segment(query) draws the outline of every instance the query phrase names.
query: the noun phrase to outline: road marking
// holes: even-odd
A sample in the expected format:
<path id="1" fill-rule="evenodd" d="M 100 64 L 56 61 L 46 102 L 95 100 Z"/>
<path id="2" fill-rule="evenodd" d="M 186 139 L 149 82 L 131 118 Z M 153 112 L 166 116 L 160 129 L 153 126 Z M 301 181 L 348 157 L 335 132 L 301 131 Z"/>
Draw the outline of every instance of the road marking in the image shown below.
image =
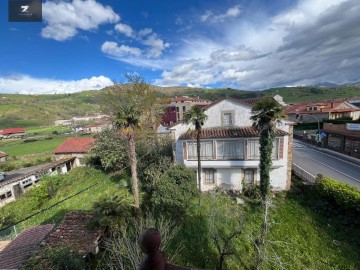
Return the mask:
<path id="1" fill-rule="evenodd" d="M 299 153 L 299 154 L 308 158 L 326 167 L 343 175 L 355 181 L 360 183 L 360 180 L 357 179 L 340 171 L 336 169 L 332 168 L 332 167 L 317 160 L 309 156 L 305 155 Z"/>
<path id="2" fill-rule="evenodd" d="M 334 156 L 323 152 L 319 150 L 309 147 L 305 145 L 304 145 L 306 148 L 313 149 L 313 150 L 325 155 L 329 156 L 331 157 L 342 161 L 360 168 L 360 166 L 356 164 L 340 158 Z"/>

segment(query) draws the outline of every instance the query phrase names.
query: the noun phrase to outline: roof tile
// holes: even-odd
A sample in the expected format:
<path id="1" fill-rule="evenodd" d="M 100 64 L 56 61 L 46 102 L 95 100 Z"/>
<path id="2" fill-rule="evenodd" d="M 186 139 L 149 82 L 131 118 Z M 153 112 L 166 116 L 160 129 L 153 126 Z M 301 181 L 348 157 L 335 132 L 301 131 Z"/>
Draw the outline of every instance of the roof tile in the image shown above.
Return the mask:
<path id="1" fill-rule="evenodd" d="M 55 155 L 56 154 L 67 153 L 85 153 L 89 152 L 92 146 L 94 145 L 95 139 L 91 137 L 82 138 L 78 138 L 72 137 L 71 138 L 67 138 L 61 145 L 54 150 Z"/>

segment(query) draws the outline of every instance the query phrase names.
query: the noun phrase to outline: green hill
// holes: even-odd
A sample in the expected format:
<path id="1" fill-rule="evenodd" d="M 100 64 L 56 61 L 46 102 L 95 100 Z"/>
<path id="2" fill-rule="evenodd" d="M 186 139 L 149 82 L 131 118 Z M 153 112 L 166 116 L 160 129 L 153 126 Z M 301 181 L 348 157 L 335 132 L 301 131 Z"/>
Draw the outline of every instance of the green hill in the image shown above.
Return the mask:
<path id="1" fill-rule="evenodd" d="M 75 116 L 91 115 L 100 112 L 99 100 L 97 96 L 100 91 L 84 91 L 79 93 L 67 94 L 39 95 L 0 94 L 0 128 L 15 127 L 27 127 L 52 125 L 54 120 L 63 119 L 69 119 Z M 332 99 L 344 97 L 349 97 L 360 96 L 360 87 L 357 85 L 342 85 L 344 86 L 328 87 L 309 86 L 301 87 L 291 87 L 273 88 L 261 91 L 256 91 L 238 90 L 229 88 L 215 89 L 180 87 L 161 87 L 155 86 L 155 90 L 159 93 L 159 97 L 188 96 L 198 96 L 205 99 L 215 100 L 227 97 L 238 98 L 252 98 L 260 96 L 272 96 L 277 94 L 281 95 L 286 103 L 291 103 L 303 101 L 314 101 L 326 99 Z"/>

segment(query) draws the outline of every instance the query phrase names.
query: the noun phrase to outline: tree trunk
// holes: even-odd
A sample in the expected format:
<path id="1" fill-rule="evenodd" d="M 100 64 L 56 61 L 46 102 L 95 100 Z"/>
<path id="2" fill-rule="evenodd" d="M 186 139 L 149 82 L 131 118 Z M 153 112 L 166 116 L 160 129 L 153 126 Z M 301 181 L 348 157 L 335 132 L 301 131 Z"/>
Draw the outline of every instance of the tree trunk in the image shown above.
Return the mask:
<path id="1" fill-rule="evenodd" d="M 200 148 L 200 134 L 201 130 L 198 130 L 197 133 L 197 151 L 198 167 L 198 178 L 199 190 L 201 194 L 201 170 L 202 172 L 201 165 Z M 199 200 L 199 205 L 201 201 L 200 200 L 201 195 L 200 193 Z"/>
<path id="2" fill-rule="evenodd" d="M 140 205 L 139 204 L 139 193 L 138 186 L 137 167 L 136 148 L 136 146 L 133 132 L 131 132 L 131 133 L 128 137 L 128 154 L 130 163 L 132 180 L 132 188 L 134 196 L 134 204 L 137 209 L 139 209 Z"/>

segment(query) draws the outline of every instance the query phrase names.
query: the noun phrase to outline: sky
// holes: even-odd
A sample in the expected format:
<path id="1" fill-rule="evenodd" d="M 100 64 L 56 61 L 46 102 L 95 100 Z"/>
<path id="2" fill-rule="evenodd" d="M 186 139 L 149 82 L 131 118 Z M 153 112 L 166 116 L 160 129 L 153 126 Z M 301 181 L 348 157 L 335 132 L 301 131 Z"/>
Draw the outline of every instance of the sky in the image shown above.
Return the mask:
<path id="1" fill-rule="evenodd" d="M 155 85 L 216 88 L 220 87 L 251 90 L 259 90 L 273 87 L 317 84 L 323 82 L 330 82 L 340 84 L 360 81 L 360 0 L 213 0 L 187 0 L 177 1 L 151 0 L 70 0 L 42 1 L 43 22 L 22 23 L 8 22 L 8 0 L 2 0 L 0 4 L 0 93 L 42 94 L 57 93 L 69 93 L 106 87 L 115 81 L 122 82 L 125 73 L 139 73 L 148 82 Z"/>

